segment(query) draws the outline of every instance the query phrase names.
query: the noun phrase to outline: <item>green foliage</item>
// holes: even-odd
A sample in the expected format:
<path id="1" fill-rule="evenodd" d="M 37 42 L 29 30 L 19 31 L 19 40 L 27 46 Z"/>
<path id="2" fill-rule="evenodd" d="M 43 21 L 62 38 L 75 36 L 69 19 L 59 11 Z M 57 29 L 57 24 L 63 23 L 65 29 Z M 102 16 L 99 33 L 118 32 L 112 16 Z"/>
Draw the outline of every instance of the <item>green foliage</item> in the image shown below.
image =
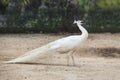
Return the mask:
<path id="1" fill-rule="evenodd" d="M 1 0 L 4 5 L 8 4 L 8 6 L 6 10 L 7 22 L 6 20 L 7 26 L 3 27 L 0 27 L 0 32 L 12 32 L 16 33 L 23 32 L 41 32 L 45 33 L 54 32 L 59 32 L 63 31 L 72 32 L 76 32 L 79 30 L 72 27 L 75 26 L 72 24 L 75 18 L 76 19 L 80 19 L 84 21 L 83 27 L 84 26 L 90 32 L 120 32 L 120 20 L 119 22 L 120 16 L 120 0 L 78 0 L 79 2 L 79 7 L 78 5 L 68 4 L 67 0 L 11 0 L 12 1 L 16 3 L 17 5 L 10 7 L 9 6 L 9 2 L 10 0 Z M 22 12 L 22 16 L 21 14 Z"/>
<path id="2" fill-rule="evenodd" d="M 96 8 L 93 10 L 89 11 L 88 16 L 86 18 L 86 22 L 85 24 L 87 25 L 85 25 L 87 28 L 89 32 L 120 32 L 120 25 L 119 27 L 120 23 L 119 21 L 120 17 L 120 5 L 117 4 L 120 4 L 118 0 L 95 0 L 97 1 L 93 4 L 96 4 Z"/>
<path id="3" fill-rule="evenodd" d="M 41 5 L 38 9 L 38 13 L 36 18 L 31 21 L 31 25 L 33 26 L 32 29 L 33 33 L 34 31 L 37 32 L 41 32 L 45 33 L 48 32 L 46 33 L 51 32 L 57 32 L 61 31 L 61 27 L 63 23 L 62 24 L 63 20 L 63 17 L 65 17 L 66 7 L 64 6 L 65 4 L 65 2 L 57 0 L 46 0 L 44 3 L 48 4 L 43 6 L 45 7 L 41 7 Z"/>
<path id="4" fill-rule="evenodd" d="M 9 0 L 1 0 L 0 2 L 5 5 L 7 5 Z"/>
<path id="5" fill-rule="evenodd" d="M 19 2 L 24 4 L 27 5 L 30 3 L 30 0 L 19 0 Z M 2 4 L 7 5 L 8 4 L 10 0 L 1 0 L 0 2 L 2 2 Z"/>
<path id="6" fill-rule="evenodd" d="M 90 0 L 79 0 L 79 5 L 83 8 L 85 12 L 88 12 L 90 9 Z"/>
<path id="7" fill-rule="evenodd" d="M 12 33 L 21 32 L 39 32 L 37 33 L 41 32 L 45 33 L 52 32 L 57 32 L 61 31 L 61 26 L 63 25 L 62 21 L 63 23 L 63 17 L 65 17 L 66 7 L 66 0 L 61 1 L 57 0 L 45 0 L 42 2 L 38 0 L 37 2 L 37 0 L 33 2 L 34 1 L 30 0 L 30 2 L 28 6 L 27 4 L 27 9 L 23 15 L 21 15 L 22 4 L 21 4 L 19 0 L 16 0 L 15 3 L 16 5 L 11 7 L 7 9 L 7 28 L 1 28 L 0 30 L 3 30 L 0 32 L 14 32 Z M 38 6 L 32 4 L 35 3 L 38 2 L 42 4 L 40 5 Z M 24 1 L 29 1 L 27 0 L 22 0 Z M 25 3 L 27 2 L 23 2 Z M 5 30 L 6 29 L 8 30 Z"/>
<path id="8" fill-rule="evenodd" d="M 119 22 L 120 16 L 120 10 L 104 10 L 100 9 L 98 10 L 97 10 L 93 12 L 93 11 L 89 13 L 89 16 L 87 18 L 88 21 L 86 22 L 88 31 L 91 32 L 120 32 L 120 20 Z"/>
<path id="9" fill-rule="evenodd" d="M 90 11 L 95 9 L 95 0 L 77 0 L 79 1 L 79 5 L 80 5 L 82 9 L 83 7 L 83 11 L 87 13 Z"/>
<path id="10" fill-rule="evenodd" d="M 114 8 L 120 8 L 120 0 L 97 0 L 97 2 L 96 2 L 98 7 L 102 8 L 103 9 L 114 9 L 112 8 L 116 9 Z"/>

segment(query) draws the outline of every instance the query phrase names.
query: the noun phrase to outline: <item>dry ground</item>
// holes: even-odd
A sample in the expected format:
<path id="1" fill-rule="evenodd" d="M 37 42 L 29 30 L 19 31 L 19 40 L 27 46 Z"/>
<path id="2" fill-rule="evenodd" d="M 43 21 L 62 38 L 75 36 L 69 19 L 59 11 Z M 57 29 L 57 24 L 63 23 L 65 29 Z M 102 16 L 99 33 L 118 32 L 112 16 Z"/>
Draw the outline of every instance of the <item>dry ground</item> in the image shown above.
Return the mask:
<path id="1" fill-rule="evenodd" d="M 66 66 L 66 56 L 65 54 L 61 54 L 55 53 L 54 55 L 46 56 L 40 58 L 32 62 L 36 62 L 33 64 L 0 64 L 0 80 L 120 80 L 120 37 L 120 33 L 116 34 L 105 33 L 103 34 L 90 34 L 88 40 L 81 46 L 79 50 L 78 49 L 74 55 L 76 66 L 72 66 L 72 62 L 71 64 L 70 62 L 71 66 Z M 28 51 L 41 46 L 57 39 L 67 36 L 72 35 L 70 34 L 0 34 L 0 61 L 4 61 L 12 59 L 18 56 L 23 54 Z"/>

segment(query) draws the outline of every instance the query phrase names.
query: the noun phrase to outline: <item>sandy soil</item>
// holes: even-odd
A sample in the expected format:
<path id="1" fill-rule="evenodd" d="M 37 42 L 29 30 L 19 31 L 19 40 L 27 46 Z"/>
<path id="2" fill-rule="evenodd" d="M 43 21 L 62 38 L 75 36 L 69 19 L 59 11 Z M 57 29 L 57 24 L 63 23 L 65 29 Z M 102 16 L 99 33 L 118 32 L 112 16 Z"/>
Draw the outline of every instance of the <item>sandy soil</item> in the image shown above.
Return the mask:
<path id="1" fill-rule="evenodd" d="M 82 45 L 81 45 L 80 49 L 76 51 L 76 52 L 74 55 L 76 66 L 72 66 L 72 61 L 70 60 L 71 61 L 70 66 L 67 66 L 66 54 L 62 54 L 56 53 L 53 55 L 42 57 L 32 62 L 36 62 L 33 64 L 5 64 L 1 63 L 0 66 L 0 80 L 119 80 L 120 78 L 120 33 L 116 34 L 105 33 L 103 34 L 90 34 L 88 40 Z M 23 54 L 28 51 L 46 44 L 57 39 L 67 36 L 72 35 L 70 34 L 0 34 L 0 61 L 4 61 L 12 59 Z"/>

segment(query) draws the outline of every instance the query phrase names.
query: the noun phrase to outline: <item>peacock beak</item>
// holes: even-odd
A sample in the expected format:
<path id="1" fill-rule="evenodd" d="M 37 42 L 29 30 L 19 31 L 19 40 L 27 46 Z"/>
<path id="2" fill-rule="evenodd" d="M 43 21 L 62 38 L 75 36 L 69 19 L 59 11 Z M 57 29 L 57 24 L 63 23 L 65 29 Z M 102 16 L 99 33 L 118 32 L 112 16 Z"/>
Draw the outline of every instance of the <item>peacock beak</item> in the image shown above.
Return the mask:
<path id="1" fill-rule="evenodd" d="M 73 24 L 76 24 L 77 22 L 77 20 L 74 20 Z"/>

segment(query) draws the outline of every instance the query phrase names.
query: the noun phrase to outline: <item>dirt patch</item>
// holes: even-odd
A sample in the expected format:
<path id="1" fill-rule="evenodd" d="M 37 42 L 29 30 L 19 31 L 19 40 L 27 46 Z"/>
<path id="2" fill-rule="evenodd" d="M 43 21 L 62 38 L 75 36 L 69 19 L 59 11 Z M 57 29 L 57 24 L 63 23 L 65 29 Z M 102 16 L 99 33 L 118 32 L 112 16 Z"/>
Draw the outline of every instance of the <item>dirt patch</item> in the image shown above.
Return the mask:
<path id="1" fill-rule="evenodd" d="M 120 49 L 118 48 L 111 47 L 109 48 L 99 48 L 93 49 L 94 53 L 94 54 L 98 54 L 98 56 L 105 57 L 118 58 L 120 57 Z"/>
<path id="2" fill-rule="evenodd" d="M 72 66 L 72 61 L 70 58 L 70 66 L 67 66 L 66 54 L 62 54 L 56 53 L 53 55 L 43 57 L 38 59 L 34 61 L 30 64 L 0 64 L 0 80 L 46 80 L 119 80 L 120 78 L 120 58 L 119 60 L 120 54 L 120 34 L 117 34 L 106 33 L 102 34 L 90 34 L 89 37 L 85 43 L 81 45 L 80 49 L 78 50 L 76 50 L 76 52 L 74 55 L 76 66 Z M 17 57 L 25 53 L 26 52 L 39 47 L 48 43 L 66 36 L 73 35 L 71 34 L 0 34 L 0 61 L 4 61 L 12 59 Z"/>
<path id="3" fill-rule="evenodd" d="M 74 35 L 72 34 L 1 34 L 0 37 L 0 56 L 1 56 L 0 58 L 4 58 L 3 57 L 7 59 L 7 57 L 11 59 L 12 58 L 16 57 L 25 53 L 26 52 L 39 47 L 53 41 L 61 38 L 64 37 L 71 35 Z M 106 55 L 108 58 L 111 54 L 115 54 L 114 53 L 119 55 L 120 51 L 120 41 L 119 43 L 120 39 L 120 34 L 114 34 L 107 33 L 103 34 L 90 34 L 89 37 L 86 42 L 82 45 L 81 46 L 77 53 L 84 56 L 85 54 L 86 56 L 89 55 L 90 57 L 90 54 L 97 55 L 97 54 L 102 56 Z M 113 57 L 115 57 L 114 55 Z M 117 55 L 116 57 L 118 57 Z"/>

